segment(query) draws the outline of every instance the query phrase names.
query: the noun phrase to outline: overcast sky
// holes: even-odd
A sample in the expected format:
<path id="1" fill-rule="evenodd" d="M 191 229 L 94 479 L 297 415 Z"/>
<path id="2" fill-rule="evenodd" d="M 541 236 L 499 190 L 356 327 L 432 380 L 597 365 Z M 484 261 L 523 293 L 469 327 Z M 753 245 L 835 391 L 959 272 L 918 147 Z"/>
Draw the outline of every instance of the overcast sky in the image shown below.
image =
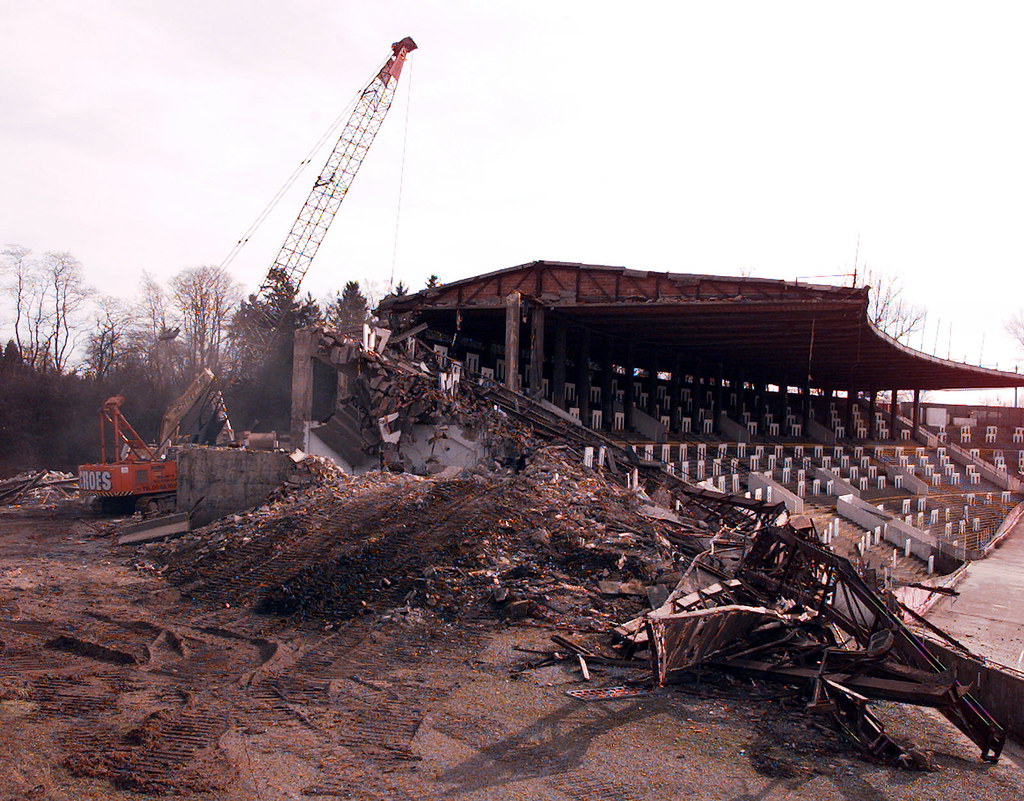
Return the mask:
<path id="1" fill-rule="evenodd" d="M 144 269 L 164 280 L 184 267 L 221 262 L 303 157 L 389 54 L 389 44 L 409 34 L 421 47 L 409 59 L 397 100 L 304 283 L 319 298 L 354 278 L 387 284 L 392 276 L 418 290 L 432 272 L 449 281 L 541 258 L 643 269 L 785 278 L 844 275 L 859 264 L 901 275 L 909 299 L 929 309 L 928 329 L 910 344 L 941 355 L 1010 369 L 1023 359 L 1002 329 L 1004 319 L 1021 307 L 1024 201 L 1024 105 L 1021 100 L 1023 6 L 1019 3 L 617 2 L 418 0 L 248 0 L 0 0 L 0 170 L 0 243 L 75 253 L 99 292 L 131 296 Z M 324 150 L 230 266 L 250 291 L 262 280 L 328 152 Z"/>

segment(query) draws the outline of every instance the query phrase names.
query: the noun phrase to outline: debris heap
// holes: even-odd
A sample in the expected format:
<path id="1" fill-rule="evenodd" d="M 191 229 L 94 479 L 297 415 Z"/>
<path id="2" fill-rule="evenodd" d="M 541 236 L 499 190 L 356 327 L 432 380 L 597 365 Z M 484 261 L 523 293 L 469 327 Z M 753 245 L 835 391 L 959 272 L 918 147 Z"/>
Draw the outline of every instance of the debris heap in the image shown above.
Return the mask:
<path id="1" fill-rule="evenodd" d="M 649 502 L 609 482 L 582 464 L 571 449 L 548 446 L 538 450 L 521 470 L 494 467 L 449 478 L 429 478 L 378 471 L 354 478 L 332 470 L 327 462 L 307 457 L 309 481 L 295 478 L 255 511 L 222 519 L 179 540 L 146 548 L 145 560 L 191 596 L 233 606 L 246 604 L 264 611 L 333 622 L 368 613 L 393 614 L 427 608 L 452 618 L 495 612 L 506 618 L 532 618 L 565 624 L 577 629 L 607 631 L 623 616 L 647 607 L 649 597 L 664 599 L 679 580 L 680 545 L 692 539 L 691 553 L 699 551 L 707 524 L 691 519 L 687 525 L 651 516 Z"/>
<path id="2" fill-rule="evenodd" d="M 78 478 L 74 474 L 47 470 L 22 473 L 12 478 L 0 481 L 0 506 L 26 505 L 35 506 L 51 505 L 59 502 L 78 497 Z"/>
<path id="3" fill-rule="evenodd" d="M 511 463 L 536 444 L 532 429 L 513 420 L 495 405 L 471 392 L 463 391 L 460 368 L 425 347 L 383 349 L 389 338 L 383 335 L 374 348 L 368 348 L 332 332 L 319 332 L 311 346 L 317 359 L 332 366 L 338 373 L 336 406 L 330 417 L 315 427 L 316 435 L 357 471 L 376 467 L 424 474 L 441 472 L 445 466 L 443 454 L 450 444 L 449 438 L 457 436 L 479 453 L 486 453 Z"/>

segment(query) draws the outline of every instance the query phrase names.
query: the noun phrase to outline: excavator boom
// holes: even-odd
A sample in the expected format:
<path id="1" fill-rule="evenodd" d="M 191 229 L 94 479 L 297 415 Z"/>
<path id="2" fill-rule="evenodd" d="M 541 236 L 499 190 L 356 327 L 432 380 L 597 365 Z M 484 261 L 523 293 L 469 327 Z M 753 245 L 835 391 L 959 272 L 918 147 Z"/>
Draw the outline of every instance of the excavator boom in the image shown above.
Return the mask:
<path id="1" fill-rule="evenodd" d="M 214 374 L 207 368 L 203 368 L 183 394 L 168 408 L 162 420 L 160 435 L 160 442 L 155 454 L 156 460 L 164 457 L 178 427 L 182 420 L 197 404 L 201 403 L 208 393 L 215 380 Z"/>

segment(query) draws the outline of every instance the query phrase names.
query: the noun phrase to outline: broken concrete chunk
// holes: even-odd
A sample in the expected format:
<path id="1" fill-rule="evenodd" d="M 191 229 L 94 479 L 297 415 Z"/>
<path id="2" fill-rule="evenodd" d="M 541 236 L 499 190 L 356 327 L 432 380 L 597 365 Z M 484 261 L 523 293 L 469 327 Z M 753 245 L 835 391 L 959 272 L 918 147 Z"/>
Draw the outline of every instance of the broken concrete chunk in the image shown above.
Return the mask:
<path id="1" fill-rule="evenodd" d="M 608 595 L 644 596 L 645 592 L 644 584 L 637 579 L 632 579 L 625 582 L 618 581 L 604 580 L 598 582 L 599 591 L 603 594 Z"/>
<path id="2" fill-rule="evenodd" d="M 494 588 L 491 594 L 492 599 L 495 603 L 500 604 L 507 602 L 510 598 L 511 594 L 508 588 L 503 586 L 499 586 Z"/>
<path id="3" fill-rule="evenodd" d="M 508 619 L 513 620 L 518 620 L 523 619 L 532 615 L 532 602 L 525 599 L 511 601 L 505 608 Z"/>
<path id="4" fill-rule="evenodd" d="M 652 609 L 656 609 L 663 605 L 667 599 L 671 591 L 669 587 L 663 584 L 657 584 L 646 587 L 646 594 L 649 604 Z"/>

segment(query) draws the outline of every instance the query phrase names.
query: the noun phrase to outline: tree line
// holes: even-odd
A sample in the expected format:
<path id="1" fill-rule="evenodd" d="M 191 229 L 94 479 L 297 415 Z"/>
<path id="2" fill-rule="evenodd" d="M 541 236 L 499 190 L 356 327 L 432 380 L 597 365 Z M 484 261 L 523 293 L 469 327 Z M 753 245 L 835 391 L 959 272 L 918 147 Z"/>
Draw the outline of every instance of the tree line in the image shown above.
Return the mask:
<path id="1" fill-rule="evenodd" d="M 205 366 L 217 375 L 235 430 L 287 430 L 290 398 L 292 332 L 312 324 L 357 334 L 383 293 L 371 282 L 350 281 L 322 303 L 307 293 L 298 297 L 283 274 L 269 276 L 269 291 L 245 296 L 241 284 L 220 266 L 202 265 L 181 270 L 164 284 L 145 272 L 132 298 L 102 295 L 89 288 L 82 264 L 69 252 L 49 252 L 37 257 L 24 247 L 10 245 L 0 253 L 0 286 L 5 302 L 0 305 L 0 329 L 11 333 L 0 357 L 0 476 L 20 469 L 44 467 L 67 470 L 98 456 L 99 409 L 106 398 L 122 394 L 124 414 L 144 437 L 154 438 L 165 409 Z M 407 288 L 400 283 L 391 294 L 405 294 Z"/>

